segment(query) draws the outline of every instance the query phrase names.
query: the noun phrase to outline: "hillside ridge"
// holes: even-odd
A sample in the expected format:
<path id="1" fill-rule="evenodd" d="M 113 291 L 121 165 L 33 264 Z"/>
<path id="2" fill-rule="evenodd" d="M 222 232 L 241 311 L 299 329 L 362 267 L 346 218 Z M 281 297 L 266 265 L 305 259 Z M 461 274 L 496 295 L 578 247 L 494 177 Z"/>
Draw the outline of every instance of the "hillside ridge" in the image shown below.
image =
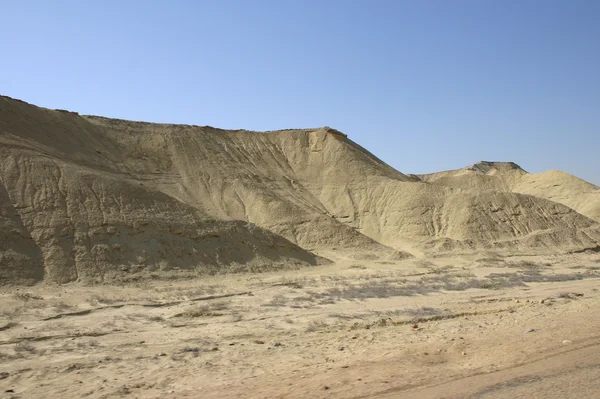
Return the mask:
<path id="1" fill-rule="evenodd" d="M 237 271 L 263 271 L 320 264 L 329 253 L 348 258 L 404 259 L 414 254 L 455 251 L 495 250 L 514 251 L 571 251 L 596 247 L 600 239 L 600 226 L 594 217 L 597 207 L 577 201 L 578 193 L 558 192 L 542 182 L 528 183 L 528 173 L 511 162 L 480 162 L 462 170 L 415 176 L 397 171 L 339 131 L 329 127 L 255 132 L 199 126 L 134 122 L 42 108 L 3 96 L 0 101 L 0 235 L 10 238 L 0 248 L 2 282 L 17 280 L 82 281 L 102 282 L 149 276 L 210 274 Z"/>

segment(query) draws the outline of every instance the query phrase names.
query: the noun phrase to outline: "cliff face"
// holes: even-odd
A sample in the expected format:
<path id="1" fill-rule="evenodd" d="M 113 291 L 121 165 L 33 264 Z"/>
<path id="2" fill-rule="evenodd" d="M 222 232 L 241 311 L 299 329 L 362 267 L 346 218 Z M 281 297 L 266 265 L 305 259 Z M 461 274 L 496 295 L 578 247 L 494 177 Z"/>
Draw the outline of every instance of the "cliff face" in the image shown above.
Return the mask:
<path id="1" fill-rule="evenodd" d="M 155 124 L 77 115 L 69 112 L 48 110 L 0 96 L 0 277 L 4 283 L 15 281 L 108 281 L 145 275 L 217 273 L 231 271 L 259 271 L 316 264 L 325 261 L 312 252 L 341 249 L 355 258 L 369 254 L 382 258 L 405 258 L 404 243 L 409 241 L 424 250 L 442 250 L 492 248 L 571 250 L 597 246 L 600 236 L 598 223 L 568 207 L 570 201 L 550 201 L 554 195 L 543 187 L 532 193 L 523 183 L 528 175 L 514 164 L 486 165 L 467 171 L 424 176 L 408 176 L 398 172 L 334 129 L 326 128 L 266 132 L 226 131 L 209 127 Z"/>

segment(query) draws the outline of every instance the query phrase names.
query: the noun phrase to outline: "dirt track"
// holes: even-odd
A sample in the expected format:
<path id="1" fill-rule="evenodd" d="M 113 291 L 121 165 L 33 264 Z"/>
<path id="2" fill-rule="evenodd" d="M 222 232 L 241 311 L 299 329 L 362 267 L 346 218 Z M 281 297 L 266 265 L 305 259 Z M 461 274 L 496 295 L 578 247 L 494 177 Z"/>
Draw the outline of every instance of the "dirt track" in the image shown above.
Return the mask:
<path id="1" fill-rule="evenodd" d="M 546 398 L 550 399 L 575 398 L 596 399 L 600 393 L 600 335 L 592 338 L 587 342 L 582 342 L 577 347 L 568 349 L 557 354 L 551 354 L 539 360 L 512 368 L 490 373 L 479 374 L 447 382 L 438 385 L 375 396 L 380 399 L 429 398 L 490 398 Z"/>

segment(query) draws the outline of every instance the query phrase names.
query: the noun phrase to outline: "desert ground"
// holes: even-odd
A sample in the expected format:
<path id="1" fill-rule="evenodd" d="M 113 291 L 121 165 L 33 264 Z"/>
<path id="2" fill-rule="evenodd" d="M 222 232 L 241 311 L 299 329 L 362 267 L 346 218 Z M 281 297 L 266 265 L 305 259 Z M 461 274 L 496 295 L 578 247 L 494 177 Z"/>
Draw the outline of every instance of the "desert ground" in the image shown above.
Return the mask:
<path id="1" fill-rule="evenodd" d="M 240 274 L 171 281 L 141 281 L 121 286 L 41 285 L 30 287 L 4 287 L 1 298 L 0 354 L 3 398 L 83 397 L 180 398 L 509 398 L 597 398 L 600 391 L 599 373 L 600 361 L 600 255 L 596 253 L 526 257 L 504 257 L 488 253 L 481 256 L 387 261 L 358 261 L 339 257 L 330 265 L 259 274 Z"/>
<path id="2" fill-rule="evenodd" d="M 427 174 L 406 174 L 394 169 L 340 131 L 327 127 L 259 132 L 199 126 L 135 122 L 43 108 L 0 95 L 0 397 L 11 398 L 499 398 L 600 398 L 600 187 L 559 170 L 531 174 L 514 162 L 479 161 L 463 168 Z"/>

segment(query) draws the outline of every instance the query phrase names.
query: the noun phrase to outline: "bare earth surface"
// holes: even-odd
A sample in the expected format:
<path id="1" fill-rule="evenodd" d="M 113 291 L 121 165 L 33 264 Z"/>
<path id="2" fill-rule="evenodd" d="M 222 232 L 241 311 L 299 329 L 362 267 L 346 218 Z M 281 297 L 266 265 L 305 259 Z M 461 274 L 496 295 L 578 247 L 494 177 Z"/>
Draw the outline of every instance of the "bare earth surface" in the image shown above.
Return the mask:
<path id="1" fill-rule="evenodd" d="M 257 275 L 242 274 L 187 281 L 142 282 L 129 286 L 41 286 L 3 289 L 1 302 L 2 321 L 0 336 L 1 372 L 9 373 L 0 381 L 1 395 L 7 398 L 85 397 L 180 398 L 320 398 L 597 398 L 599 393 L 600 359 L 600 254 L 574 254 L 559 256 L 511 258 L 440 258 L 431 260 L 371 261 L 358 262 L 339 258 L 332 265 Z"/>
<path id="2" fill-rule="evenodd" d="M 0 95 L 0 398 L 545 398 L 600 398 L 600 188 L 559 170 L 532 174 L 511 162 L 478 162 L 465 168 L 425 175 L 405 174 L 390 167 L 342 133 L 329 127 L 261 132 L 127 121 L 43 108 Z"/>
<path id="3" fill-rule="evenodd" d="M 260 132 L 218 129 L 208 126 L 156 124 L 78 115 L 73 112 L 45 109 L 0 95 L 0 286 L 41 282 L 101 284 L 125 283 L 141 279 L 194 277 L 231 272 L 263 272 L 326 265 L 328 251 L 340 251 L 356 259 L 394 261 L 413 256 L 433 256 L 494 251 L 506 255 L 565 253 L 600 249 L 600 188 L 561 171 L 531 174 L 510 162 L 479 162 L 463 169 L 427 175 L 407 175 L 394 169 L 338 131 L 328 127 Z"/>

